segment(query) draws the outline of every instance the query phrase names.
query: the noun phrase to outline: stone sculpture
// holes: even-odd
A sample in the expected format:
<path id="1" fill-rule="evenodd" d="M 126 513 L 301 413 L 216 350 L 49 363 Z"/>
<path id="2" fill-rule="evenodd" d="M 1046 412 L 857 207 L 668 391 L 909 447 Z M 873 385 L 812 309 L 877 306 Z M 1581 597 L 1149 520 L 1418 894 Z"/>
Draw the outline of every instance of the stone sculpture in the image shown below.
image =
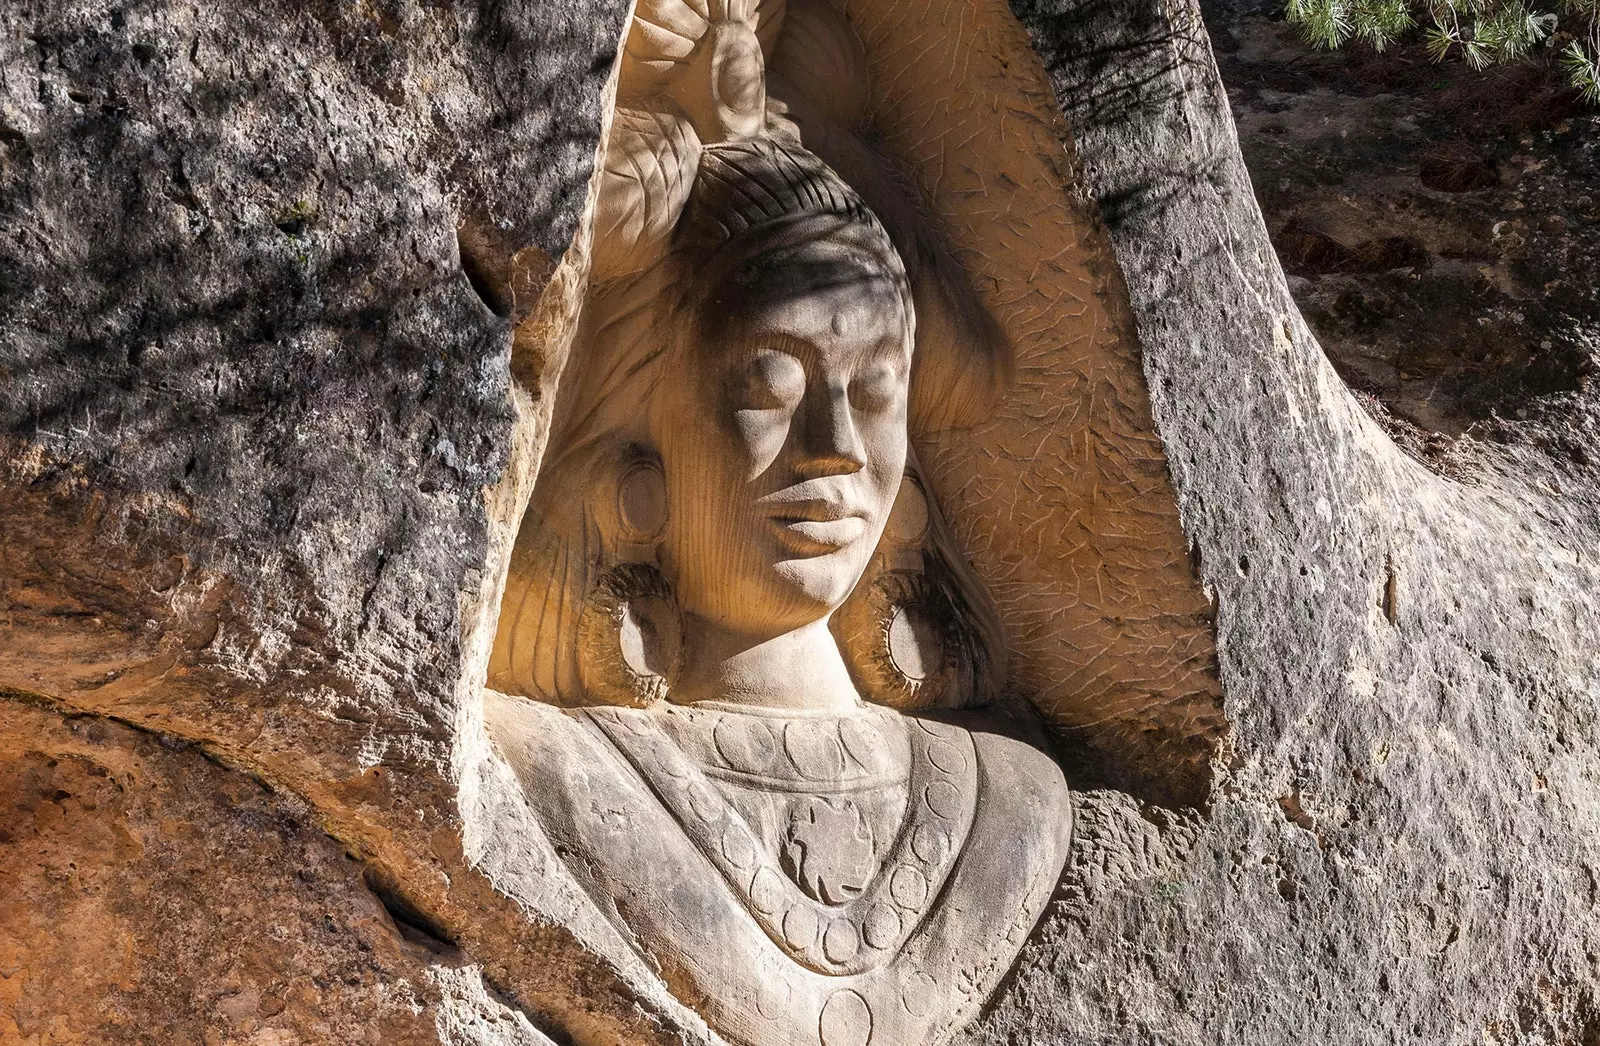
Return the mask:
<path id="1" fill-rule="evenodd" d="M 995 614 L 918 477 L 907 429 L 950 421 L 953 399 L 980 402 L 996 385 L 995 352 L 977 362 L 923 357 L 961 339 L 918 337 L 918 293 L 890 233 L 852 187 L 808 150 L 788 103 L 767 92 L 766 59 L 798 45 L 835 74 L 789 96 L 839 132 L 862 94 L 849 27 L 826 6 L 772 3 L 642 2 L 634 23 L 600 203 L 594 284 L 536 491 L 514 557 L 485 701 L 489 732 L 518 774 L 539 823 L 604 916 L 714 1030 L 736 1044 L 880 1045 L 942 1042 L 982 1002 L 1011 963 L 1055 887 L 1071 833 L 1067 788 L 1024 717 L 977 711 L 995 696 L 1003 669 Z M 938 396 L 912 386 L 945 382 Z"/>

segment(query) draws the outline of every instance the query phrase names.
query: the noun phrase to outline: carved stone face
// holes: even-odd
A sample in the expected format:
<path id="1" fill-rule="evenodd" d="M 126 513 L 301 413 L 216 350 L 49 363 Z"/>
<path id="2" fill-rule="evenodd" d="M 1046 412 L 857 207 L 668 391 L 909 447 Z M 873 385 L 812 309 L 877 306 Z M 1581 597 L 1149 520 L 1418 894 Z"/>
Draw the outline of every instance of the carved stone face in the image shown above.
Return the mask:
<path id="1" fill-rule="evenodd" d="M 906 415 L 912 348 L 911 330 L 900 270 L 883 255 L 890 249 L 878 231 L 842 226 L 823 236 L 792 234 L 790 242 L 768 242 L 761 253 L 727 275 L 704 297 L 657 390 L 650 423 L 667 478 L 669 519 L 662 557 L 684 611 L 756 640 L 770 638 L 824 618 L 844 602 L 869 562 L 900 486 L 907 450 Z"/>

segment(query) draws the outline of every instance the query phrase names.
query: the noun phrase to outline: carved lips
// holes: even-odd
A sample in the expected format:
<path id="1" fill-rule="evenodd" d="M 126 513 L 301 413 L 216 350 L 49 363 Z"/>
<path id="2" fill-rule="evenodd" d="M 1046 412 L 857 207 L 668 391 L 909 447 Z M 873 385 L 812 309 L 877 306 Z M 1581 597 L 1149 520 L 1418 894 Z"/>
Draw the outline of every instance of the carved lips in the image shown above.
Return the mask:
<path id="1" fill-rule="evenodd" d="M 803 483 L 759 499 L 758 505 L 765 510 L 775 529 L 779 543 L 786 551 L 802 558 L 826 555 L 843 549 L 865 536 L 868 528 L 867 512 L 843 500 L 814 494 L 815 486 Z"/>

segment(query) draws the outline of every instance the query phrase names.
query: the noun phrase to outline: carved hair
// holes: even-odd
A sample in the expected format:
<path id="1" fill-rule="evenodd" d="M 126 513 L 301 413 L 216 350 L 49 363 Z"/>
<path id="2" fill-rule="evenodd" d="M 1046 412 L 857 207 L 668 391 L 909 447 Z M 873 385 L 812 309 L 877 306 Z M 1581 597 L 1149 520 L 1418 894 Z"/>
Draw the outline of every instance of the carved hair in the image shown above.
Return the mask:
<path id="1" fill-rule="evenodd" d="M 490 673 L 491 686 L 559 704 L 646 703 L 663 695 L 665 688 L 626 668 L 637 697 L 600 693 L 585 672 L 586 640 L 599 592 L 604 614 L 619 615 L 630 591 L 656 602 L 671 596 L 658 581 L 643 581 L 656 565 L 651 522 L 618 501 L 628 476 L 655 463 L 645 407 L 678 344 L 721 313 L 711 296 L 742 286 L 754 293 L 784 293 L 778 275 L 800 266 L 808 289 L 837 280 L 890 279 L 901 299 L 908 340 L 914 335 L 914 303 L 904 267 L 887 232 L 858 194 L 818 158 L 798 147 L 758 138 L 706 148 L 663 259 L 644 270 L 606 282 L 591 292 L 568 380 L 563 381 L 543 468 L 513 556 Z M 835 630 L 864 697 L 903 708 L 973 703 L 988 697 L 1000 673 L 998 615 L 969 571 L 931 501 L 922 502 L 929 521 L 915 540 L 937 619 L 947 621 L 947 642 L 967 667 L 954 677 L 959 693 L 883 692 L 888 619 L 876 631 L 860 610 L 842 615 L 852 626 Z M 866 607 L 876 575 L 908 576 L 903 552 L 897 566 L 881 547 L 850 601 Z M 923 497 L 913 461 L 909 489 L 901 497 Z M 906 588 L 903 580 L 875 590 L 877 597 Z M 661 664 L 652 670 L 668 677 L 672 665 Z M 662 324 L 663 316 L 694 320 Z"/>

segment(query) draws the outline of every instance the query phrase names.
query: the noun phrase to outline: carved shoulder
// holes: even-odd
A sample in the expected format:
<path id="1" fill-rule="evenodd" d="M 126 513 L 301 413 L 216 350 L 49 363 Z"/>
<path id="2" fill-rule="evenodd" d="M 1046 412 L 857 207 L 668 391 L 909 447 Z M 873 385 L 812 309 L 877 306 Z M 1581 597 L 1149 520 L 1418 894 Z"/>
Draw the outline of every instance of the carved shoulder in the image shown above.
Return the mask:
<path id="1" fill-rule="evenodd" d="M 581 718 L 545 703 L 506 695 L 486 689 L 484 703 L 486 726 L 498 750 L 522 782 L 524 797 L 554 842 L 569 843 L 594 833 L 597 811 L 632 802 L 648 801 L 644 789 L 613 748 Z"/>
<path id="2" fill-rule="evenodd" d="M 983 805 L 986 812 L 993 811 L 1029 834 L 1037 833 L 1042 828 L 1054 827 L 1053 840 L 1057 853 L 1064 859 L 1071 840 L 1072 820 L 1071 794 L 1061 770 L 1052 757 L 1028 743 L 1001 735 L 974 729 L 972 736 L 982 770 Z"/>
<path id="3" fill-rule="evenodd" d="M 487 688 L 484 692 L 485 726 L 506 759 L 520 771 L 525 766 L 548 766 L 555 762 L 564 762 L 582 742 L 585 731 L 580 723 L 557 708 L 543 702 L 503 694 Z"/>

